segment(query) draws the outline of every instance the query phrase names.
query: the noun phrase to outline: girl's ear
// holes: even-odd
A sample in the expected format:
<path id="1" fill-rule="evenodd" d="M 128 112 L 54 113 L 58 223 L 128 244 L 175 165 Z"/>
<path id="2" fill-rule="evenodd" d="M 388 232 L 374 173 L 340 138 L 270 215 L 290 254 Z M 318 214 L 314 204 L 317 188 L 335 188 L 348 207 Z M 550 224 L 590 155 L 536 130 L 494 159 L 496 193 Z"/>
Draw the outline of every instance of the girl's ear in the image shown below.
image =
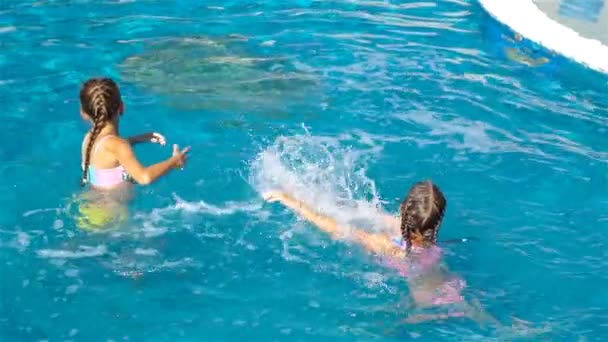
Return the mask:
<path id="1" fill-rule="evenodd" d="M 92 121 L 91 117 L 81 108 L 80 110 L 80 114 L 83 120 L 88 121 L 88 122 Z"/>

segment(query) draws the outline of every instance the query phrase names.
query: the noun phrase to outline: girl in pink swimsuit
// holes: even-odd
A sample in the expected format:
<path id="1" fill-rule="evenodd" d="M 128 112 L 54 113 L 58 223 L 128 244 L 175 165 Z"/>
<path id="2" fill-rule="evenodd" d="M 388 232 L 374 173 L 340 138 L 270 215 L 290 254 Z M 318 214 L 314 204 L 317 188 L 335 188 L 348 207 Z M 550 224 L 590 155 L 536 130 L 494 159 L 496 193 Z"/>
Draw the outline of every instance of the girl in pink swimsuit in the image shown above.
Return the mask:
<path id="1" fill-rule="evenodd" d="M 122 202 L 126 199 L 124 195 L 115 195 L 124 192 L 115 190 L 128 188 L 134 183 L 145 185 L 151 184 L 162 176 L 177 168 L 183 168 L 186 162 L 189 147 L 180 151 L 177 145 L 173 145 L 173 155 L 160 162 L 147 167 L 142 165 L 135 156 L 132 146 L 137 143 L 149 141 L 165 145 L 165 138 L 157 133 L 148 133 L 125 139 L 120 136 L 119 129 L 119 122 L 124 112 L 124 106 L 119 89 L 115 82 L 108 78 L 92 78 L 85 82 L 80 91 L 81 117 L 92 124 L 92 128 L 83 139 L 82 150 L 82 186 L 89 184 L 95 191 L 96 197 L 102 196 L 94 201 L 94 209 L 87 212 L 100 212 L 98 206 L 115 207 L 116 199 Z M 114 216 L 109 214 L 95 216 Z M 91 205 L 87 203 L 89 210 Z"/>
<path id="2" fill-rule="evenodd" d="M 139 163 L 132 149 L 133 144 L 146 141 L 157 142 L 164 145 L 164 137 L 157 133 L 148 133 L 126 139 L 121 138 L 119 132 L 119 120 L 124 112 L 124 106 L 119 89 L 115 82 L 108 78 L 94 78 L 86 81 L 80 91 L 81 115 L 84 119 L 92 123 L 93 127 L 85 137 L 82 150 L 83 166 L 82 184 L 90 183 L 95 188 L 108 190 L 123 184 L 131 180 L 144 185 L 150 184 L 173 169 L 180 168 L 184 166 L 189 148 L 179 151 L 178 146 L 174 145 L 174 154 L 162 162 L 146 167 Z"/>
<path id="3" fill-rule="evenodd" d="M 352 235 L 356 241 L 369 250 L 382 258 L 383 264 L 395 270 L 406 279 L 418 311 L 423 310 L 445 308 L 439 313 L 431 314 L 419 313 L 408 317 L 407 322 L 418 322 L 435 319 L 445 319 L 451 317 L 468 317 L 481 321 L 496 321 L 479 308 L 474 308 L 466 303 L 461 293 L 466 284 L 458 277 L 447 275 L 441 264 L 442 250 L 436 245 L 438 232 L 443 218 L 447 203 L 443 194 L 437 186 L 429 181 L 414 184 L 400 208 L 401 216 L 397 223 L 397 218 L 390 217 L 388 222 L 396 231 L 398 226 L 400 236 L 396 237 L 383 233 L 369 233 L 361 229 L 352 229 Z M 264 194 L 264 198 L 269 202 L 279 201 L 336 238 L 340 238 L 349 230 L 339 226 L 335 220 L 315 212 L 311 207 L 287 194 L 280 192 L 272 191 Z"/>

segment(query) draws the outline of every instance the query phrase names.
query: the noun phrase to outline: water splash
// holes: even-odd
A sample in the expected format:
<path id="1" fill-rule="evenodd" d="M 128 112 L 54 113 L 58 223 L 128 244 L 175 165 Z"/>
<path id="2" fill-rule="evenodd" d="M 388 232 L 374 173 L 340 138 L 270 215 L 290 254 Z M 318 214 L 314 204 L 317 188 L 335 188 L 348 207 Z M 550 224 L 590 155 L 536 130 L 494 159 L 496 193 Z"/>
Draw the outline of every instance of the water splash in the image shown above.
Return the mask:
<path id="1" fill-rule="evenodd" d="M 271 190 L 282 190 L 312 205 L 318 210 L 334 218 L 343 225 L 375 230 L 387 229 L 384 225 L 384 215 L 375 182 L 366 175 L 368 160 L 381 150 L 381 146 L 353 147 L 354 142 L 350 136 L 343 136 L 339 138 L 314 136 L 307 131 L 303 135 L 281 136 L 270 146 L 261 152 L 251 164 L 250 184 L 260 193 Z"/>

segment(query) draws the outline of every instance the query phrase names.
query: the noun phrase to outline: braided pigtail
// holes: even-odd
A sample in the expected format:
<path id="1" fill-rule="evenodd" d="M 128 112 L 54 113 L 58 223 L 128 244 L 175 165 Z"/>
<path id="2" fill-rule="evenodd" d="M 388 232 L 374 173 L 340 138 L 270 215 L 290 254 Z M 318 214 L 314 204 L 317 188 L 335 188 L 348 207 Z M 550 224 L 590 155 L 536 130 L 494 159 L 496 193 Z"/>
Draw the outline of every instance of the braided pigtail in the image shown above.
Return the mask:
<path id="1" fill-rule="evenodd" d="M 110 79 L 105 78 L 103 79 L 91 79 L 85 82 L 80 93 L 80 97 L 82 109 L 93 121 L 93 127 L 90 133 L 89 139 L 86 147 L 84 159 L 84 167 L 80 186 L 84 186 L 88 181 L 91 150 L 97 138 L 108 121 L 112 120 L 119 112 L 121 101 L 120 93 L 116 84 Z"/>
<path id="2" fill-rule="evenodd" d="M 414 225 L 412 212 L 413 202 L 409 196 L 403 203 L 401 207 L 401 224 L 400 228 L 402 236 L 406 244 L 406 253 L 409 254 L 411 247 L 411 240 L 412 230 L 415 225 Z"/>
<path id="3" fill-rule="evenodd" d="M 429 181 L 416 183 L 411 189 L 406 199 L 401 206 L 401 230 L 402 236 L 407 245 L 407 254 L 410 251 L 413 238 L 418 239 L 426 246 L 431 245 L 436 243 L 440 225 L 442 221 L 447 203 L 443 194 L 436 185 Z"/>
<path id="4" fill-rule="evenodd" d="M 432 237 L 432 244 L 436 244 L 437 240 L 437 236 L 439 231 L 440 225 L 443 220 L 444 215 L 447 205 L 447 203 L 443 197 L 441 196 L 437 201 L 437 199 L 433 202 L 435 202 L 435 207 L 437 208 L 436 219 L 434 223 L 434 225 L 432 229 L 433 234 Z M 441 192 L 438 193 L 441 194 Z"/>
<path id="5" fill-rule="evenodd" d="M 107 119 L 107 111 L 104 105 L 104 101 L 102 96 L 98 94 L 99 95 L 95 96 L 96 100 L 93 105 L 94 109 L 93 114 L 94 126 L 91 132 L 87 145 L 85 155 L 83 174 L 81 183 L 83 187 L 88 181 L 88 171 L 90 163 L 90 155 L 95 141 L 101 131 L 104 127 Z"/>

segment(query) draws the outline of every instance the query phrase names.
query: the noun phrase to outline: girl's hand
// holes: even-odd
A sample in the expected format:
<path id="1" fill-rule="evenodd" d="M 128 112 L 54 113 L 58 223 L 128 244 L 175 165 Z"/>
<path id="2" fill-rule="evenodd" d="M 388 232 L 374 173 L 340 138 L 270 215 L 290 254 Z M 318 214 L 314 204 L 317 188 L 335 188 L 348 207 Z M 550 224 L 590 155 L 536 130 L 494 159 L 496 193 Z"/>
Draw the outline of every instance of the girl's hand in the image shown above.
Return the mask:
<path id="1" fill-rule="evenodd" d="M 174 167 L 177 168 L 183 169 L 186 163 L 188 158 L 188 154 L 186 154 L 190 151 L 190 147 L 188 147 L 180 151 L 178 145 L 174 143 L 173 148 L 173 153 L 172 160 L 173 158 Z"/>
<path id="2" fill-rule="evenodd" d="M 128 138 L 128 140 L 132 145 L 145 142 L 157 143 L 163 146 L 166 144 L 166 140 L 164 136 L 162 134 L 154 132 L 148 132 L 150 133 L 146 133 Z"/>
<path id="3" fill-rule="evenodd" d="M 265 201 L 267 201 L 271 203 L 274 202 L 280 202 L 284 200 L 286 196 L 285 195 L 284 193 L 277 191 L 267 191 L 262 195 Z"/>
<path id="4" fill-rule="evenodd" d="M 166 139 L 162 134 L 154 132 L 150 132 L 152 133 L 147 133 L 146 136 L 148 137 L 148 141 L 149 141 L 153 143 L 157 143 L 163 146 L 166 144 Z"/>

